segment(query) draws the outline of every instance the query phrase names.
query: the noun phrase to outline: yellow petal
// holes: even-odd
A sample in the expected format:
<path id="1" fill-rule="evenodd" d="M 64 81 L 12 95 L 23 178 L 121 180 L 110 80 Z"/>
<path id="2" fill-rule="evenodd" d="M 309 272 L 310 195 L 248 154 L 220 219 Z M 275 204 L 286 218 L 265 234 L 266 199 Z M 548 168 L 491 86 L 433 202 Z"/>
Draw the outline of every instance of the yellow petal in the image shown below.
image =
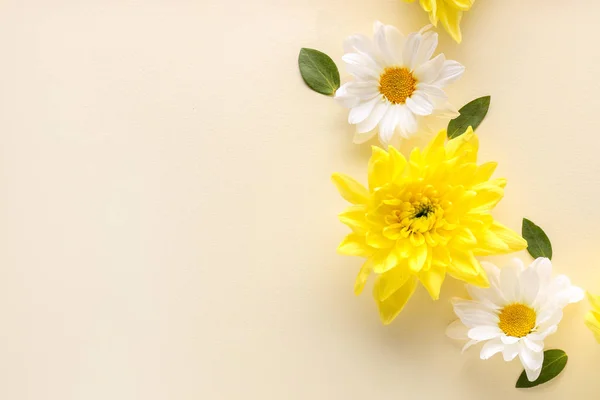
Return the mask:
<path id="1" fill-rule="evenodd" d="M 407 282 L 394 293 L 384 301 L 380 301 L 376 295 L 375 297 L 379 310 L 380 317 L 383 324 L 390 324 L 402 310 L 414 292 L 418 280 L 414 277 L 410 277 Z"/>
<path id="2" fill-rule="evenodd" d="M 419 272 L 423 267 L 427 259 L 428 253 L 428 246 L 425 244 L 414 248 L 411 254 L 408 259 L 408 265 L 409 269 L 415 273 Z"/>
<path id="3" fill-rule="evenodd" d="M 480 213 L 486 213 L 492 210 L 504 196 L 504 188 L 506 184 L 506 179 L 496 179 L 496 180 L 484 182 L 474 186 L 472 190 L 476 192 L 477 194 L 471 203 L 471 208 L 470 212 L 475 214 Z"/>
<path id="4" fill-rule="evenodd" d="M 372 263 L 370 259 L 363 264 L 360 270 L 355 282 L 354 291 L 355 295 L 359 295 L 361 294 L 368 279 L 372 270 Z"/>
<path id="5" fill-rule="evenodd" d="M 482 270 L 477 276 L 467 280 L 465 282 L 475 286 L 480 287 L 486 288 L 490 286 L 489 280 L 486 273 Z"/>
<path id="6" fill-rule="evenodd" d="M 369 197 L 369 193 L 365 187 L 352 178 L 346 175 L 338 173 L 334 173 L 332 176 L 332 180 L 336 186 L 339 192 L 344 199 L 353 204 L 367 204 Z"/>
<path id="7" fill-rule="evenodd" d="M 383 249 L 378 251 L 372 256 L 373 270 L 375 273 L 382 274 L 388 271 L 397 266 L 399 260 L 396 251 L 393 249 Z"/>
<path id="8" fill-rule="evenodd" d="M 458 9 L 445 5 L 442 6 L 443 2 L 439 4 L 438 15 L 440 20 L 443 26 L 453 39 L 458 43 L 460 43 L 462 39 L 460 28 L 460 23 L 462 16 L 462 11 Z"/>
<path id="9" fill-rule="evenodd" d="M 455 8 L 459 9 L 463 11 L 467 11 L 471 8 L 473 1 L 471 0 L 446 0 L 447 2 Z"/>
<path id="10" fill-rule="evenodd" d="M 372 154 L 369 160 L 368 167 L 368 181 L 370 190 L 372 191 L 376 188 L 390 182 L 392 177 L 392 168 L 390 168 L 390 156 L 386 151 L 376 146 L 372 146 Z"/>
<path id="11" fill-rule="evenodd" d="M 368 231 L 366 235 L 366 243 L 370 246 L 377 249 L 388 249 L 394 246 L 395 241 L 389 239 L 382 235 L 382 234 L 371 231 Z"/>
<path id="12" fill-rule="evenodd" d="M 445 159 L 446 153 L 445 147 L 446 139 L 446 131 L 442 129 L 436 136 L 433 140 L 431 140 L 424 150 L 423 153 L 424 162 L 430 165 L 440 164 Z"/>
<path id="13" fill-rule="evenodd" d="M 423 9 L 427 12 L 429 13 L 431 23 L 435 26 L 436 25 L 438 20 L 437 13 L 437 0 L 420 0 L 420 4 Z"/>
<path id="14" fill-rule="evenodd" d="M 457 246 L 466 246 L 471 247 L 477 245 L 477 239 L 470 229 L 466 228 L 461 228 L 463 229 L 458 229 L 454 231 L 454 235 L 452 243 Z"/>
<path id="15" fill-rule="evenodd" d="M 423 169 L 426 165 L 420 149 L 415 147 L 411 152 L 409 157 L 410 173 L 411 177 L 416 179 L 420 177 Z"/>
<path id="16" fill-rule="evenodd" d="M 454 278 L 476 286 L 485 287 L 489 287 L 489 282 L 485 273 L 479 262 L 470 251 L 458 252 L 451 252 L 451 261 L 446 272 Z"/>
<path id="17" fill-rule="evenodd" d="M 508 246 L 508 252 L 513 252 L 523 250 L 527 248 L 527 242 L 520 235 L 496 221 L 494 221 L 491 226 L 490 229 L 494 234 Z"/>
<path id="18" fill-rule="evenodd" d="M 588 292 L 587 295 L 588 295 L 588 299 L 595 312 L 600 312 L 600 296 L 594 295 Z"/>
<path id="19" fill-rule="evenodd" d="M 366 234 L 368 229 L 368 225 L 366 219 L 366 209 L 364 205 L 354 205 L 349 207 L 343 212 L 338 215 L 339 220 L 353 230 L 353 232 L 361 234 Z"/>
<path id="20" fill-rule="evenodd" d="M 479 166 L 476 171 L 474 178 L 474 182 L 475 184 L 487 181 L 490 179 L 498 165 L 496 162 L 488 162 Z"/>
<path id="21" fill-rule="evenodd" d="M 402 224 L 393 224 L 388 226 L 384 227 L 382 232 L 384 236 L 392 240 L 396 240 L 400 238 L 402 233 L 402 231 L 404 228 Z"/>
<path id="22" fill-rule="evenodd" d="M 478 232 L 477 241 L 478 241 L 477 246 L 473 251 L 475 255 L 481 256 L 499 254 L 510 253 L 511 251 L 507 244 L 502 240 L 493 232 L 489 229 L 484 229 Z"/>
<path id="23" fill-rule="evenodd" d="M 337 252 L 344 255 L 355 256 L 368 257 L 372 255 L 374 250 L 366 244 L 364 236 L 354 233 L 350 233 L 352 234 L 347 235 L 343 241 L 338 247 Z"/>
<path id="24" fill-rule="evenodd" d="M 399 257 L 404 258 L 408 258 L 410 255 L 412 251 L 412 246 L 409 239 L 400 239 L 402 240 L 398 240 L 396 246 L 396 250 L 399 255 Z"/>
<path id="25" fill-rule="evenodd" d="M 468 127 L 465 133 L 448 141 L 446 145 L 446 150 L 449 157 L 461 157 L 468 162 L 475 162 L 477 159 L 477 154 L 479 146 L 478 137 L 473 133 L 472 127 Z"/>
<path id="26" fill-rule="evenodd" d="M 431 249 L 432 255 L 432 266 L 437 267 L 443 266 L 445 268 L 451 262 L 450 254 L 446 246 L 436 246 Z"/>
<path id="27" fill-rule="evenodd" d="M 435 138 L 430 141 L 425 148 L 424 153 L 426 154 L 433 150 L 439 149 L 441 148 L 445 148 L 445 147 L 447 132 L 446 130 L 441 130 L 436 134 Z"/>
<path id="28" fill-rule="evenodd" d="M 374 286 L 374 296 L 380 301 L 384 301 L 388 298 L 404 285 L 411 276 L 406 270 L 406 268 L 396 267 L 380 275 L 377 279 Z"/>
<path id="29" fill-rule="evenodd" d="M 419 280 L 427 290 L 433 300 L 438 300 L 441 287 L 445 277 L 446 273 L 446 268 L 443 266 L 432 266 L 428 271 L 424 271 L 419 274 Z"/>
<path id="30" fill-rule="evenodd" d="M 597 313 L 592 312 L 588 312 L 585 316 L 585 323 L 588 328 L 593 332 L 597 342 L 600 343 L 600 319 Z"/>
<path id="31" fill-rule="evenodd" d="M 424 235 L 420 232 L 415 232 L 410 234 L 409 238 L 411 245 L 415 247 L 419 247 L 425 244 L 425 239 Z"/>
<path id="32" fill-rule="evenodd" d="M 393 166 L 393 171 L 391 179 L 394 182 L 398 183 L 402 176 L 406 168 L 407 162 L 405 157 L 393 146 L 389 146 L 388 151 L 390 158 L 390 160 Z"/>

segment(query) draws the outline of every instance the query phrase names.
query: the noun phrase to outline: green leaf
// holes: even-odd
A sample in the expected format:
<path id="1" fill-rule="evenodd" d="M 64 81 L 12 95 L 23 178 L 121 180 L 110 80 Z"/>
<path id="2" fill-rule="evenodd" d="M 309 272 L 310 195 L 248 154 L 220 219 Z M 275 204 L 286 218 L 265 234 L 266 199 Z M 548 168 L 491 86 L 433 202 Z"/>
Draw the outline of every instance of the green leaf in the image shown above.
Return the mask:
<path id="1" fill-rule="evenodd" d="M 529 245 L 527 249 L 532 258 L 545 257 L 552 260 L 552 248 L 550 240 L 544 231 L 538 226 L 524 217 L 522 225 L 522 235 Z"/>
<path id="2" fill-rule="evenodd" d="M 298 61 L 300 72 L 304 81 L 310 88 L 319 93 L 330 96 L 334 95 L 336 90 L 340 87 L 340 78 L 338 68 L 331 58 L 326 54 L 314 49 L 302 48 L 300 51 Z"/>
<path id="3" fill-rule="evenodd" d="M 449 122 L 447 130 L 447 135 L 450 140 L 461 135 L 471 126 L 474 131 L 477 128 L 483 120 L 488 111 L 491 99 L 490 95 L 475 99 L 464 106 L 459 111 L 460 115 Z"/>
<path id="4" fill-rule="evenodd" d="M 544 351 L 544 359 L 540 376 L 535 381 L 531 382 L 527 379 L 526 372 L 522 372 L 516 384 L 516 388 L 531 388 L 547 382 L 551 380 L 561 373 L 567 364 L 568 358 L 567 354 L 562 350 L 554 349 Z"/>

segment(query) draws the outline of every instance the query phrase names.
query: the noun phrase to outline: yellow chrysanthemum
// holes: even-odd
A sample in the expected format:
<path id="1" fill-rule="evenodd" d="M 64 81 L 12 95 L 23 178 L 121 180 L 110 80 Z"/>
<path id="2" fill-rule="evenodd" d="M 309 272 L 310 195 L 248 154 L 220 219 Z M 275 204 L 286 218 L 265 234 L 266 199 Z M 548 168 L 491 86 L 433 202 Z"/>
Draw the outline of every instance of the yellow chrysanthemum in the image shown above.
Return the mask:
<path id="1" fill-rule="evenodd" d="M 460 23 L 463 11 L 468 11 L 471 7 L 474 1 L 475 0 L 420 0 L 420 5 L 429 15 L 431 22 L 435 27 L 440 20 L 444 28 L 452 37 L 456 42 L 460 43 L 462 39 L 460 28 Z M 416 0 L 403 0 L 406 2 L 413 2 Z"/>
<path id="2" fill-rule="evenodd" d="M 596 339 L 600 344 L 600 296 L 595 296 L 588 293 L 588 297 L 591 305 L 592 305 L 592 310 L 586 314 L 585 318 L 585 322 L 589 329 L 594 333 Z"/>
<path id="3" fill-rule="evenodd" d="M 397 316 L 413 293 L 418 281 L 423 284 L 433 299 L 438 299 L 441 286 L 446 274 L 471 284 L 484 287 L 489 284 L 485 272 L 474 256 L 508 253 L 526 248 L 526 241 L 517 234 L 494 220 L 490 213 L 503 196 L 506 179 L 489 179 L 498 164 L 492 162 L 477 166 L 478 139 L 470 128 L 466 133 L 445 143 L 446 132 L 442 131 L 423 151 L 417 148 L 413 150 L 408 161 L 391 145 L 387 151 L 374 146 L 368 168 L 369 190 L 353 179 L 343 174 L 334 174 L 332 178 L 342 196 L 353 205 L 339 215 L 340 220 L 353 230 L 338 247 L 340 254 L 367 257 L 356 280 L 355 293 L 360 294 L 371 272 L 378 274 L 374 289 L 374 296 L 379 308 L 381 319 L 387 325 Z"/>

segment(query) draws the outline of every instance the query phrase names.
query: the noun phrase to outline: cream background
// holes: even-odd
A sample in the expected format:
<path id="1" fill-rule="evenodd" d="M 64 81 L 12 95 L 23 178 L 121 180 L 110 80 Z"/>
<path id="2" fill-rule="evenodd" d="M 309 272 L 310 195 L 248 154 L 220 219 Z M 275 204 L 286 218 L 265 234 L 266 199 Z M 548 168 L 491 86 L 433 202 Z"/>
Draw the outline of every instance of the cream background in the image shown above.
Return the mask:
<path id="1" fill-rule="evenodd" d="M 560 380 L 528 392 L 513 389 L 521 368 L 518 362 L 480 361 L 475 350 L 461 356 L 459 347 L 443 336 L 445 325 L 453 319 L 448 298 L 463 292 L 462 286 L 449 280 L 439 302 L 432 302 L 421 288 L 393 325 L 381 327 L 370 293 L 354 298 L 351 288 L 361 260 L 336 255 L 335 248 L 347 230 L 335 218 L 345 205 L 328 179 L 334 170 L 364 178 L 369 147 L 353 145 L 346 112 L 330 99 L 307 90 L 298 74 L 297 55 L 301 46 L 320 48 L 339 62 L 343 37 L 356 32 L 369 33 L 376 18 L 410 33 L 428 22 L 420 7 L 397 0 L 257 0 L 253 1 L 183 0 L 3 0 L 0 6 L 0 327 L 0 398 L 9 400 L 202 399 L 524 399 L 597 398 L 600 348 L 582 322 L 587 303 L 569 307 L 559 332 L 548 340 L 548 347 L 564 347 L 571 359 Z M 492 94 L 492 110 L 480 128 L 482 160 L 499 160 L 498 175 L 509 178 L 508 191 L 495 216 L 517 230 L 524 214 L 543 226 L 554 243 L 556 269 L 591 291 L 600 292 L 600 270 L 597 263 L 600 183 L 598 119 L 600 58 L 596 52 L 600 3 L 592 1 L 478 1 L 463 22 L 464 43 L 456 46 L 442 31 L 439 50 L 467 66 L 465 77 L 450 89 L 451 100 L 459 106 L 479 95 Z"/>

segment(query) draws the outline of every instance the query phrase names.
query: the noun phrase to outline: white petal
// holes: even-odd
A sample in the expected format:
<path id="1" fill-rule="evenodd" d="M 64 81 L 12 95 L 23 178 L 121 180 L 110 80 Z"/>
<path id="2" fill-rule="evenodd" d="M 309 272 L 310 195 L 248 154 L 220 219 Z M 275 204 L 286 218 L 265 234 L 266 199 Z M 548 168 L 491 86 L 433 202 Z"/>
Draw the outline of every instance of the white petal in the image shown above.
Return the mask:
<path id="1" fill-rule="evenodd" d="M 349 82 L 342 85 L 338 88 L 336 92 L 334 97 L 336 101 L 337 101 L 343 106 L 347 108 L 351 108 L 358 104 L 360 100 L 357 96 L 351 95 L 347 92 L 347 87 L 353 82 Z"/>
<path id="2" fill-rule="evenodd" d="M 527 336 L 523 338 L 523 341 L 527 347 L 531 350 L 535 352 L 539 352 L 543 351 L 544 347 L 544 345 L 543 341 L 536 341 L 531 339 L 531 338 Z"/>
<path id="3" fill-rule="evenodd" d="M 401 131 L 403 137 L 408 138 L 418 131 L 418 127 L 417 121 L 415 116 L 406 105 L 399 106 L 399 127 Z"/>
<path id="4" fill-rule="evenodd" d="M 344 42 L 344 53 L 360 53 L 371 58 L 374 62 L 379 63 L 379 61 L 377 58 L 377 52 L 375 47 L 372 41 L 365 35 L 357 34 L 348 37 Z"/>
<path id="5" fill-rule="evenodd" d="M 584 296 L 584 290 L 572 285 L 570 279 L 564 275 L 560 275 L 552 280 L 547 290 L 548 301 L 554 301 L 558 306 L 563 307 L 571 303 L 575 303 L 582 300 Z"/>
<path id="6" fill-rule="evenodd" d="M 433 105 L 426 96 L 418 91 L 415 91 L 412 96 L 406 99 L 406 104 L 409 108 L 414 114 L 424 116 L 431 115 L 433 111 Z"/>
<path id="7" fill-rule="evenodd" d="M 363 121 L 357 124 L 357 131 L 362 133 L 370 131 L 374 129 L 379 123 L 389 107 L 389 104 L 382 102 L 378 102 L 368 117 Z"/>
<path id="8" fill-rule="evenodd" d="M 377 20 L 373 22 L 373 35 L 376 35 L 378 31 L 384 27 L 385 26 L 381 21 Z"/>
<path id="9" fill-rule="evenodd" d="M 377 132 L 376 128 L 372 130 L 367 132 L 360 132 L 356 131 L 353 138 L 353 142 L 356 144 L 361 144 L 369 141 Z"/>
<path id="10" fill-rule="evenodd" d="M 457 340 L 468 340 L 468 336 L 467 334 L 469 329 L 459 320 L 455 320 L 450 324 L 448 326 L 445 333 L 449 338 Z"/>
<path id="11" fill-rule="evenodd" d="M 351 64 L 346 64 L 346 68 L 347 72 L 353 76 L 358 79 L 363 80 L 379 79 L 380 74 L 374 70 L 358 64 L 355 65 Z"/>
<path id="12" fill-rule="evenodd" d="M 525 266 L 522 260 L 519 258 L 514 257 L 514 258 L 511 259 L 511 265 L 516 268 L 516 270 L 520 273 L 525 270 L 526 267 Z"/>
<path id="13" fill-rule="evenodd" d="M 384 63 L 384 65 L 391 65 L 396 63 L 395 59 L 390 52 L 386 36 L 386 26 L 377 21 L 374 25 L 374 40 L 379 52 L 380 56 Z"/>
<path id="14" fill-rule="evenodd" d="M 538 317 L 538 324 L 540 331 L 544 331 L 548 329 L 553 326 L 557 325 L 561 320 L 563 316 L 562 309 L 552 310 L 546 311 Z"/>
<path id="15" fill-rule="evenodd" d="M 487 340 L 499 337 L 503 333 L 497 326 L 479 326 L 469 330 L 468 335 L 470 339 L 482 341 L 483 340 Z"/>
<path id="16" fill-rule="evenodd" d="M 490 358 L 497 353 L 502 352 L 505 346 L 500 340 L 501 339 L 496 338 L 485 343 L 480 352 L 480 357 L 482 360 L 486 360 Z"/>
<path id="17" fill-rule="evenodd" d="M 342 60 L 346 63 L 346 68 L 349 73 L 362 80 L 369 80 L 374 79 L 378 81 L 382 70 L 370 57 L 357 53 L 347 53 L 342 56 Z"/>
<path id="18" fill-rule="evenodd" d="M 459 79 L 463 74 L 465 70 L 465 67 L 456 61 L 452 60 L 448 60 L 443 63 L 443 65 L 438 75 L 435 79 L 434 84 L 439 86 L 444 87 Z"/>
<path id="19" fill-rule="evenodd" d="M 348 122 L 351 124 L 357 124 L 363 121 L 368 118 L 377 103 L 382 101 L 381 99 L 376 97 L 371 100 L 361 103 L 351 109 L 348 118 Z"/>
<path id="20" fill-rule="evenodd" d="M 557 331 L 557 327 L 558 326 L 554 325 L 545 330 L 534 333 L 527 335 L 527 338 L 533 341 L 540 342 L 538 341 L 543 341 L 546 337 L 556 332 Z"/>
<path id="21" fill-rule="evenodd" d="M 422 64 L 415 69 L 414 74 L 418 81 L 434 85 L 440 87 L 444 87 L 436 79 L 439 75 L 443 67 L 445 60 L 444 54 L 439 54 L 439 55 L 423 64 Z"/>
<path id="22" fill-rule="evenodd" d="M 483 303 L 493 310 L 497 310 L 502 307 L 506 302 L 499 288 L 499 280 L 500 270 L 498 267 L 491 263 L 484 261 L 480 263 L 486 272 L 490 284 L 490 288 L 479 288 L 472 285 L 466 285 L 466 289 L 471 297 L 476 300 Z"/>
<path id="23" fill-rule="evenodd" d="M 426 62 L 430 59 L 438 44 L 438 34 L 434 32 L 430 31 L 429 32 L 425 32 L 422 36 L 417 53 L 413 61 L 413 68 L 415 68 Z"/>
<path id="24" fill-rule="evenodd" d="M 521 301 L 528 305 L 533 305 L 537 297 L 540 286 L 539 278 L 538 274 L 536 270 L 530 267 L 526 269 L 522 272 L 520 276 L 521 296 Z"/>
<path id="25" fill-rule="evenodd" d="M 396 105 L 391 105 L 379 124 L 379 137 L 382 143 L 387 145 L 391 140 L 394 134 L 395 130 L 400 118 L 400 112 L 399 110 L 400 106 Z"/>
<path id="26" fill-rule="evenodd" d="M 501 341 L 505 344 L 514 344 L 518 342 L 519 342 L 520 338 L 512 336 L 508 336 L 505 334 L 504 333 L 501 337 Z"/>
<path id="27" fill-rule="evenodd" d="M 370 99 L 379 94 L 379 82 L 375 80 L 367 80 L 365 81 L 360 81 L 350 82 L 347 87 L 347 92 L 349 95 L 356 96 L 360 98 L 364 101 Z"/>
<path id="28" fill-rule="evenodd" d="M 405 37 L 399 30 L 392 26 L 387 25 L 385 29 L 386 29 L 386 35 L 389 53 L 393 58 L 395 64 L 402 64 L 402 54 L 404 46 L 405 41 Z"/>
<path id="29" fill-rule="evenodd" d="M 500 275 L 500 287 L 504 297 L 510 303 L 518 301 L 520 297 L 519 268 L 513 265 L 502 268 Z"/>
<path id="30" fill-rule="evenodd" d="M 551 261 L 547 258 L 543 257 L 539 257 L 533 261 L 529 268 L 536 270 L 538 274 L 541 286 L 544 287 L 550 283 L 551 279 L 552 269 L 552 265 Z"/>
<path id="31" fill-rule="evenodd" d="M 420 83 L 417 84 L 416 89 L 421 92 L 425 93 L 429 98 L 434 98 L 443 100 L 447 100 L 447 96 L 445 92 L 440 88 L 436 86 L 420 82 Z"/>
<path id="32" fill-rule="evenodd" d="M 519 347 L 518 343 L 517 343 L 510 345 L 506 345 L 503 351 L 503 357 L 504 361 L 512 361 L 519 353 Z"/>
<path id="33" fill-rule="evenodd" d="M 484 304 L 478 302 L 466 300 L 455 300 L 453 303 L 453 307 L 456 314 L 466 326 L 472 328 L 483 325 L 497 326 L 499 320 L 497 314 Z"/>
<path id="34" fill-rule="evenodd" d="M 485 271 L 488 276 L 489 279 L 495 279 L 499 283 L 499 279 L 501 270 L 494 264 L 490 262 L 486 261 L 481 261 L 480 263 L 482 267 Z"/>
<path id="35" fill-rule="evenodd" d="M 572 286 L 564 292 L 564 297 L 566 301 L 571 304 L 576 303 L 582 300 L 585 296 L 585 292 L 584 290 L 580 288 L 575 286 Z"/>
<path id="36" fill-rule="evenodd" d="M 373 61 L 370 57 L 360 53 L 347 53 L 342 56 L 342 60 L 347 64 L 352 65 L 358 65 L 370 68 L 376 71 L 379 67 L 379 65 Z"/>
<path id="37" fill-rule="evenodd" d="M 529 369 L 534 371 L 542 367 L 543 359 L 543 352 L 535 352 L 531 350 L 526 346 L 524 342 L 519 342 L 519 357 L 523 365 L 527 369 Z"/>
<path id="38" fill-rule="evenodd" d="M 404 45 L 402 56 L 403 64 L 411 70 L 415 68 L 414 60 L 416 59 L 418 51 L 422 37 L 419 33 L 412 33 L 408 35 L 408 36 Z"/>
<path id="39" fill-rule="evenodd" d="M 462 349 L 463 354 L 467 349 L 476 344 L 480 342 L 477 340 L 471 340 L 465 344 Z"/>
<path id="40" fill-rule="evenodd" d="M 441 104 L 434 104 L 435 109 L 433 114 L 440 117 L 454 119 L 460 115 L 459 111 L 450 102 L 446 101 Z"/>
<path id="41" fill-rule="evenodd" d="M 483 304 L 489 308 L 489 309 L 497 312 L 506 303 L 503 299 L 498 289 L 491 285 L 489 288 L 479 288 L 472 285 L 466 285 L 467 291 L 472 298 Z"/>
<path id="42" fill-rule="evenodd" d="M 526 374 L 529 381 L 532 382 L 538 379 L 541 372 L 541 366 L 540 368 L 536 370 L 532 370 L 527 368 L 525 368 Z"/>

